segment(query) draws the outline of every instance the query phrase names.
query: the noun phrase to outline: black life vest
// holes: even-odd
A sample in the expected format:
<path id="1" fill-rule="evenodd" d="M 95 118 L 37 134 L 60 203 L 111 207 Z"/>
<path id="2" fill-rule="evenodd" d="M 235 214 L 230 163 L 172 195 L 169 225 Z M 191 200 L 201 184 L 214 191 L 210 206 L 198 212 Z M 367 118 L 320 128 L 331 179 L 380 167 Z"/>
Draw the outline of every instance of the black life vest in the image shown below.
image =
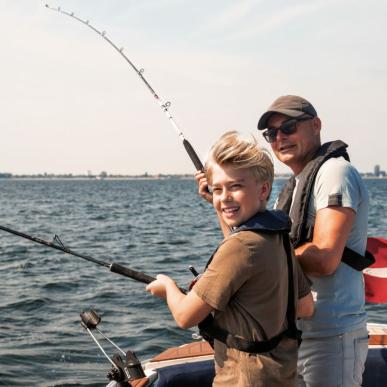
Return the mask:
<path id="1" fill-rule="evenodd" d="M 285 251 L 287 256 L 288 282 L 288 297 L 286 317 L 288 328 L 282 332 L 268 340 L 258 341 L 250 341 L 231 333 L 215 324 L 212 314 L 210 314 L 198 325 L 201 336 L 208 341 L 212 346 L 214 339 L 218 340 L 231 348 L 234 348 L 244 352 L 253 353 L 261 353 L 268 352 L 274 349 L 282 339 L 286 337 L 297 340 L 299 345 L 301 342 L 301 331 L 298 330 L 296 324 L 296 313 L 295 308 L 293 266 L 290 241 L 288 235 L 291 223 L 289 217 L 283 212 L 278 210 L 270 211 L 266 211 L 258 213 L 244 224 L 233 230 L 232 234 L 242 231 L 253 231 L 259 233 L 274 233 L 281 234 Z M 207 264 L 206 269 L 209 265 L 219 247 L 218 247 L 213 254 Z"/>
<path id="2" fill-rule="evenodd" d="M 299 180 L 296 193 L 292 204 L 293 193 L 296 182 L 294 175 L 290 178 L 283 188 L 278 197 L 277 208 L 290 215 L 292 222 L 290 237 L 292 245 L 295 248 L 313 239 L 313 226 L 307 224 L 307 217 L 309 201 L 317 174 L 321 166 L 330 158 L 344 157 L 347 161 L 351 161 L 346 150 L 347 146 L 344 142 L 339 140 L 323 144 L 302 171 L 302 176 Z M 342 261 L 356 270 L 361 271 L 375 262 L 374 257 L 367 250 L 364 257 L 346 246 L 343 252 Z M 329 198 L 329 205 L 341 205 L 341 198 L 337 196 L 333 196 Z"/>

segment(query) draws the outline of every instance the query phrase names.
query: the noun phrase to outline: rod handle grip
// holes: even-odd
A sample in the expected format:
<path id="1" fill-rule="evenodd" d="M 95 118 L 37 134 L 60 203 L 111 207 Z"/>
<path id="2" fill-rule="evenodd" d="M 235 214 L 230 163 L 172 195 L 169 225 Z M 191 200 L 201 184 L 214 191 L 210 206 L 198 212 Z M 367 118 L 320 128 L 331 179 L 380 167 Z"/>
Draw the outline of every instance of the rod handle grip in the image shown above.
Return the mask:
<path id="1" fill-rule="evenodd" d="M 183 142 L 183 144 L 188 154 L 196 169 L 197 170 L 204 171 L 204 169 L 203 165 L 195 151 L 191 145 L 188 140 L 184 139 Z M 208 186 L 206 190 L 208 193 L 209 191 Z"/>
<path id="2" fill-rule="evenodd" d="M 200 160 L 198 156 L 195 151 L 191 145 L 188 140 L 184 139 L 183 142 L 183 144 L 188 154 L 196 169 L 197 170 L 199 170 L 203 171 L 203 165 Z"/>
<path id="3" fill-rule="evenodd" d="M 133 270 L 116 263 L 112 263 L 110 267 L 110 271 L 130 278 L 143 283 L 148 284 L 154 281 L 157 278 L 155 278 L 144 273 Z"/>
<path id="4" fill-rule="evenodd" d="M 110 271 L 127 277 L 143 283 L 148 284 L 156 280 L 156 278 L 148 275 L 144 273 L 133 270 L 116 263 L 112 263 L 110 266 Z M 184 289 L 179 287 L 179 289 L 182 293 L 187 294 L 187 290 Z"/>

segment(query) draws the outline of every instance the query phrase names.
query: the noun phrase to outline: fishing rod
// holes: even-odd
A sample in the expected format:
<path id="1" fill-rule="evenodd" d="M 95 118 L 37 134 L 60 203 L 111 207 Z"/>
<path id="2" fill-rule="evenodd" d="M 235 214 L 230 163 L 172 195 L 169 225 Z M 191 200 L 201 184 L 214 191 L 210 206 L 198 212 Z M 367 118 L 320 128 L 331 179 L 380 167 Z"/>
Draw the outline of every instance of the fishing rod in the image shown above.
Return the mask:
<path id="1" fill-rule="evenodd" d="M 64 246 L 60 239 L 56 234 L 54 237 L 54 242 L 49 242 L 45 240 L 14 230 L 4 226 L 0 226 L 0 230 L 10 233 L 48 247 L 56 249 L 68 254 L 72 255 L 108 268 L 110 271 L 127 277 L 146 284 L 153 282 L 156 278 L 153 277 L 146 274 L 123 266 L 117 263 L 110 263 L 100 260 L 98 260 L 90 256 L 78 253 Z"/>
<path id="2" fill-rule="evenodd" d="M 194 165 L 197 170 L 203 170 L 203 165 L 200 160 L 198 156 L 192 146 L 189 142 L 185 137 L 172 116 L 169 111 L 171 104 L 170 102 L 164 102 L 155 91 L 150 84 L 143 75 L 144 69 L 138 69 L 134 64 L 123 52 L 123 47 L 119 48 L 115 43 L 106 36 L 106 31 L 101 31 L 96 28 L 90 24 L 89 20 L 84 20 L 78 17 L 72 12 L 70 13 L 63 10 L 59 7 L 55 8 L 50 6 L 47 4 L 44 6 L 49 9 L 70 17 L 80 22 L 85 25 L 91 29 L 99 35 L 115 49 L 125 60 L 138 75 L 143 82 L 151 93 L 162 109 L 178 135 L 182 141 L 184 147 Z"/>

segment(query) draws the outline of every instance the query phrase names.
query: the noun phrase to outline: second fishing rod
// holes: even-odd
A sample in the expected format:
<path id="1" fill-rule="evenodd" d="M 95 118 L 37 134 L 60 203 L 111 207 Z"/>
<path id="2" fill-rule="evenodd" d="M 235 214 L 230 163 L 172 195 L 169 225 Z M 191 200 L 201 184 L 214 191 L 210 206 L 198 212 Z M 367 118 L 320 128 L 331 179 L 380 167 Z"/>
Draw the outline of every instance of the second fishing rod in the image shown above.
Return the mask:
<path id="1" fill-rule="evenodd" d="M 53 243 L 34 236 L 29 235 L 25 233 L 0 225 L 0 230 L 4 231 L 23 238 L 39 244 L 43 245 L 86 260 L 107 268 L 112 272 L 119 274 L 143 283 L 148 284 L 156 279 L 155 278 L 141 272 L 128 268 L 116 263 L 111 263 L 96 259 L 90 256 L 83 254 L 78 253 L 65 246 L 57 235 L 54 236 Z"/>
<path id="2" fill-rule="evenodd" d="M 47 241 L 37 237 L 0 225 L 0 230 L 4 231 L 6 232 L 42 245 L 61 251 L 64 253 L 81 258 L 107 268 L 112 272 L 116 273 L 143 283 L 148 284 L 154 281 L 156 278 L 139 271 L 137 271 L 114 262 L 108 262 L 96 259 L 90 256 L 76 252 L 73 250 L 65 246 L 57 235 L 55 235 L 52 242 Z M 179 288 L 183 293 L 187 293 L 185 289 Z M 192 273 L 195 269 L 190 266 L 189 268 Z"/>

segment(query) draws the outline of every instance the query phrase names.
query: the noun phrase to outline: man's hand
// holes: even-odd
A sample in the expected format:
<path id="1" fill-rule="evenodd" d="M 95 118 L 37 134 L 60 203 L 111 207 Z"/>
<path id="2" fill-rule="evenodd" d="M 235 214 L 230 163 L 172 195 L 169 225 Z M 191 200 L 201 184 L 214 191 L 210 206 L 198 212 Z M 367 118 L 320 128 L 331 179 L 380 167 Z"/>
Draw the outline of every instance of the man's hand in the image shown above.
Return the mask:
<path id="1" fill-rule="evenodd" d="M 304 297 L 300 299 L 298 299 L 297 308 L 297 318 L 309 318 L 313 315 L 314 311 L 314 302 L 313 298 L 312 293 L 310 293 Z"/>
<path id="2" fill-rule="evenodd" d="M 200 170 L 195 173 L 195 179 L 198 185 L 198 192 L 201 197 L 211 204 L 213 203 L 213 198 L 211 193 L 209 192 L 207 179 L 205 173 Z"/>
<path id="3" fill-rule="evenodd" d="M 198 191 L 199 195 L 204 199 L 211 204 L 213 204 L 213 195 L 208 190 L 208 184 L 206 176 L 204 172 L 202 171 L 197 171 L 195 174 L 195 178 L 199 188 Z M 230 234 L 230 228 L 227 226 L 222 217 L 218 212 L 217 215 L 222 232 L 225 237 Z"/>

